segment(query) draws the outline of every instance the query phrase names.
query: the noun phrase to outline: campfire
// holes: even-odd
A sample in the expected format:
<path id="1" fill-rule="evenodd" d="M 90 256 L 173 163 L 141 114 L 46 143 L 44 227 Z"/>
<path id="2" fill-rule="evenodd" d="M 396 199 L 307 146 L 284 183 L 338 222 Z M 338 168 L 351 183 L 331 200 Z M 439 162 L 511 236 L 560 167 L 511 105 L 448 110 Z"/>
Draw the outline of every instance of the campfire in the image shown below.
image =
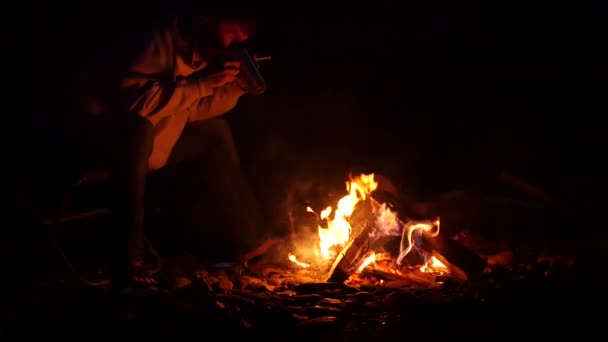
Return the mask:
<path id="1" fill-rule="evenodd" d="M 318 222 L 316 237 L 310 237 L 294 242 L 294 250 L 286 255 L 293 268 L 308 270 L 312 278 L 319 281 L 343 283 L 356 288 L 362 285 L 373 286 L 390 286 L 418 285 L 427 286 L 440 285 L 445 278 L 450 276 L 460 280 L 466 280 L 467 276 L 465 272 L 450 263 L 433 242 L 440 235 L 440 218 L 424 221 L 402 221 L 392 207 L 391 203 L 381 203 L 374 198 L 374 192 L 379 188 L 374 174 L 363 174 L 357 177 L 351 177 L 346 183 L 346 195 L 339 199 L 334 206 L 328 206 L 318 211 L 310 207 L 305 210 L 314 214 Z M 399 242 L 397 248 L 388 248 L 389 243 L 396 240 Z"/>
<path id="2" fill-rule="evenodd" d="M 236 330 L 253 328 L 265 334 L 276 331 L 277 326 L 289 326 L 292 336 L 280 334 L 282 339 L 294 337 L 301 338 L 304 331 L 320 331 L 317 327 L 327 327 L 334 335 L 332 340 L 359 339 L 365 330 L 374 338 L 381 329 L 419 326 L 421 319 L 428 319 L 437 329 L 408 329 L 408 337 L 417 332 L 426 339 L 430 332 L 441 332 L 452 324 L 460 325 L 461 320 L 454 320 L 454 315 L 467 316 L 459 304 L 471 304 L 481 310 L 513 303 L 519 307 L 530 298 L 543 298 L 544 294 L 559 293 L 558 297 L 544 297 L 552 303 L 561 302 L 565 293 L 577 291 L 545 291 L 560 282 L 568 285 L 577 273 L 574 259 L 559 255 L 512 253 L 517 249 L 505 249 L 502 244 L 479 246 L 459 239 L 446 237 L 449 227 L 450 214 L 443 215 L 443 228 L 438 217 L 430 217 L 426 220 L 408 219 L 408 207 L 401 207 L 396 192 L 391 196 L 391 188 L 381 175 L 364 174 L 346 181 L 346 191 L 339 189 L 338 196 L 329 191 L 303 191 L 308 202 L 299 196 L 290 207 L 298 207 L 292 214 L 290 238 L 276 244 L 265 254 L 245 269 L 238 264 L 227 263 L 199 266 L 191 257 L 174 261 L 175 268 L 171 270 L 171 289 L 148 289 L 138 295 L 137 304 L 131 308 L 133 317 L 158 319 L 168 314 L 199 322 L 229 322 Z M 66 291 L 62 287 L 43 291 L 51 302 L 63 296 L 75 296 L 86 291 Z M 60 300 L 61 309 L 82 315 L 81 300 Z M 475 333 L 484 324 L 478 324 L 479 313 L 472 313 Z M 530 292 L 524 296 L 519 296 L 527 286 Z M 47 304 L 40 306 L 42 311 L 48 312 Z M 450 312 L 448 304 L 457 303 Z M 167 310 L 168 302 L 176 310 Z M 461 327 L 452 325 L 451 332 Z"/>
<path id="3" fill-rule="evenodd" d="M 484 255 L 454 239 L 442 235 L 439 217 L 420 220 L 407 219 L 405 212 L 400 213 L 392 200 L 386 200 L 384 177 L 372 174 L 364 174 L 346 181 L 346 191 L 322 204 L 314 204 L 315 200 L 305 202 L 291 215 L 292 231 L 291 238 L 263 259 L 253 264 L 244 272 L 232 269 L 206 269 L 198 273 L 193 283 L 212 294 L 213 302 L 221 313 L 248 326 L 266 326 L 273 328 L 278 320 L 295 326 L 326 325 L 337 325 L 355 334 L 366 325 L 381 327 L 388 325 L 401 326 L 403 310 L 417 310 L 425 304 L 466 303 L 483 303 L 509 301 L 513 298 L 508 294 L 503 298 L 498 289 L 506 288 L 524 279 L 534 282 L 540 279 L 568 277 L 572 263 L 559 261 L 553 258 L 515 263 L 510 251 Z"/>

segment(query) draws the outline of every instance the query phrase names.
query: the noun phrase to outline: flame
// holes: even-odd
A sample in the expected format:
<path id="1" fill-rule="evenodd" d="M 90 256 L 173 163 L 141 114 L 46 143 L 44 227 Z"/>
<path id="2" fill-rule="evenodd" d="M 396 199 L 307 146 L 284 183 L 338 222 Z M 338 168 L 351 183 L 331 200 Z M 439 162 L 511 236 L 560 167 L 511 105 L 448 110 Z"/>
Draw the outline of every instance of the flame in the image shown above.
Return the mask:
<path id="1" fill-rule="evenodd" d="M 378 184 L 374 179 L 374 174 L 367 175 L 363 174 L 357 178 L 351 179 L 346 183 L 346 187 L 348 194 L 339 200 L 335 209 L 330 206 L 324 209 L 319 215 L 322 220 L 327 218 L 327 228 L 318 227 L 318 232 L 320 240 L 320 252 L 323 258 L 330 259 L 335 256 L 332 252 L 332 248 L 344 246 L 349 240 L 351 232 L 351 226 L 347 219 L 352 215 L 357 203 L 362 200 L 365 200 L 367 195 L 375 190 Z M 333 217 L 329 216 L 333 213 Z"/>
<path id="2" fill-rule="evenodd" d="M 365 258 L 357 270 L 356 273 L 360 273 L 361 272 L 369 265 L 376 262 L 376 254 L 372 252 L 372 253 Z"/>
<path id="3" fill-rule="evenodd" d="M 434 256 L 431 256 L 427 261 L 420 269 L 421 272 L 430 273 L 438 273 L 443 274 L 448 272 L 448 267 L 445 265 L 439 260 Z"/>
<path id="4" fill-rule="evenodd" d="M 426 233 L 435 238 L 440 233 L 440 218 L 433 221 L 413 221 L 405 223 L 399 219 L 397 213 L 392 210 L 389 204 L 376 202 L 372 199 L 371 205 L 375 220 L 370 236 L 372 241 L 387 236 L 401 236 L 400 252 L 396 259 L 383 250 L 370 251 L 363 259 L 351 277 L 358 278 L 369 265 L 376 271 L 406 278 L 412 268 L 402 267 L 403 259 L 413 250 L 426 256 L 424 265 L 415 268 L 423 273 L 436 274 L 444 274 L 449 273 L 448 267 L 435 257 L 427 254 L 418 248 L 414 249 L 420 235 L 414 233 Z M 364 201 L 378 186 L 373 174 L 363 175 L 355 178 L 351 177 L 346 183 L 347 194 L 340 199 L 335 206 L 328 206 L 317 214 L 310 206 L 305 209 L 315 214 L 319 220 L 325 222 L 317 227 L 319 242 L 308 246 L 310 254 L 306 253 L 313 262 L 313 268 L 317 269 L 317 262 L 323 264 L 322 270 L 325 262 L 335 260 L 336 256 L 350 240 L 352 233 L 352 228 L 349 221 L 359 201 Z M 303 268 L 311 268 L 311 264 L 298 261 L 294 254 L 289 253 L 288 258 L 293 264 Z"/>
<path id="5" fill-rule="evenodd" d="M 414 243 L 412 239 L 414 233 L 418 231 L 427 232 L 433 231 L 431 235 L 432 237 L 436 237 L 439 233 L 440 229 L 440 219 L 438 218 L 433 222 L 416 222 L 408 224 L 404 227 L 403 237 L 407 237 L 407 246 L 404 250 L 403 245 L 404 241 L 402 241 L 402 250 L 397 260 L 397 264 L 401 264 L 404 257 L 409 254 L 413 247 L 414 247 Z M 435 231 L 432 230 L 435 229 Z"/>
<path id="6" fill-rule="evenodd" d="M 309 268 L 310 266 L 309 264 L 301 262 L 297 260 L 296 256 L 290 253 L 288 256 L 288 259 L 297 265 L 303 268 Z"/>
<path id="7" fill-rule="evenodd" d="M 378 238 L 384 236 L 397 236 L 401 235 L 401 225 L 399 221 L 395 212 L 390 209 L 386 203 L 381 203 L 378 209 L 379 214 L 376 219 L 375 225 L 376 229 L 370 234 L 373 238 Z"/>

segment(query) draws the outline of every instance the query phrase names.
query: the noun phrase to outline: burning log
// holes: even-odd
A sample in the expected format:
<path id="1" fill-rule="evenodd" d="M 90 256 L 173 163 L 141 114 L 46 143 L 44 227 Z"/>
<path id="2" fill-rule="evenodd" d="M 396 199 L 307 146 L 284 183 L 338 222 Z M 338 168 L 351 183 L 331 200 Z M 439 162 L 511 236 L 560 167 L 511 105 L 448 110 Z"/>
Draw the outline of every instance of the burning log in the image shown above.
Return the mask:
<path id="1" fill-rule="evenodd" d="M 324 316 L 315 318 L 308 319 L 304 319 L 297 323 L 297 326 L 304 326 L 319 325 L 323 324 L 323 325 L 335 323 L 337 319 L 337 317 L 333 316 Z M 304 316 L 295 316 L 298 317 L 306 317 Z"/>
<path id="2" fill-rule="evenodd" d="M 365 261 L 366 257 L 373 257 L 372 253 L 380 249 L 400 235 L 398 226 L 394 227 L 395 235 L 388 234 L 384 236 L 379 236 L 375 233 L 379 213 L 385 212 L 382 204 L 369 196 L 367 200 L 360 202 L 353 214 L 352 218 L 353 226 L 353 237 L 342 249 L 336 258 L 326 277 L 326 281 L 331 282 L 342 283 L 348 279 L 352 274 L 356 273 Z M 404 226 L 405 225 L 394 216 L 394 222 L 398 225 Z"/>
<path id="3" fill-rule="evenodd" d="M 428 234 L 423 233 L 420 238 L 423 244 L 422 248 L 429 252 L 442 263 L 447 266 L 453 276 L 458 279 L 464 281 L 473 278 L 480 277 L 487 265 L 487 263 L 481 256 L 457 242 L 440 235 L 433 237 Z"/>
<path id="4" fill-rule="evenodd" d="M 517 190 L 551 207 L 556 208 L 566 215 L 571 216 L 576 214 L 575 210 L 565 203 L 541 189 L 533 185 L 510 172 L 506 171 L 502 175 L 503 182 Z"/>
<path id="5" fill-rule="evenodd" d="M 359 235 L 348 243 L 339 254 L 328 273 L 327 281 L 329 282 L 342 283 L 348 279 L 359 267 L 362 260 L 369 251 L 370 253 L 369 233 L 372 227 L 365 227 Z"/>
<path id="6" fill-rule="evenodd" d="M 345 281 L 360 267 L 363 260 L 372 250 L 371 238 L 373 229 L 373 204 L 371 199 L 358 203 L 351 220 L 355 223 L 353 229 L 353 238 L 344 246 L 336 258 L 326 277 L 326 282 L 338 283 L 342 284 Z"/>
<path id="7" fill-rule="evenodd" d="M 396 266 L 396 271 L 401 273 L 402 262 L 413 265 L 424 263 L 419 273 L 409 277 L 402 273 L 399 280 L 405 279 L 414 284 L 430 285 L 435 282 L 435 275 L 442 275 L 448 270 L 456 278 L 463 281 L 481 274 L 486 266 L 486 262 L 480 256 L 451 240 L 441 237 L 434 239 L 439 233 L 439 220 L 423 222 L 417 221 L 405 223 L 398 218 L 391 202 L 380 203 L 370 195 L 379 185 L 374 182 L 373 175 L 360 175 L 362 176 L 347 183 L 348 195 L 339 200 L 336 208 L 328 207 L 318 214 L 319 252 L 323 260 L 334 260 L 328 270 L 327 264 L 320 263 L 315 269 L 321 272 L 321 281 L 342 284 L 352 276 L 361 273 L 369 263 L 379 267 L 376 253 L 395 255 L 394 251 L 388 251 L 391 242 L 398 242 L 400 236 L 400 246 L 395 246 L 399 253 L 396 264 L 390 263 L 388 273 Z M 300 267 L 309 269 L 310 263 L 299 261 L 296 256 L 289 253 L 289 260 Z M 366 280 L 359 277 L 355 282 L 363 286 Z M 376 278 L 372 276 L 367 282 L 376 283 Z M 414 249 L 415 245 L 424 245 L 425 249 L 418 247 Z M 380 276 L 381 282 L 387 278 Z M 416 239 L 425 241 L 415 243 Z M 306 208 L 310 212 L 315 212 L 310 208 Z M 422 252 L 409 254 L 413 251 Z"/>
<path id="8" fill-rule="evenodd" d="M 365 258 L 388 242 L 390 239 L 374 239 L 375 219 L 374 214 L 381 205 L 372 198 L 361 203 L 361 209 L 358 208 L 358 223 L 359 230 L 340 252 L 334 262 L 326 277 L 328 282 L 342 283 L 358 270 L 363 263 Z M 427 232 L 420 231 L 420 238 L 423 249 L 447 267 L 453 277 L 461 281 L 477 277 L 482 274 L 487 264 L 483 258 L 457 242 L 440 235 L 434 236 Z M 419 273 L 404 277 L 409 281 L 416 284 L 429 284 L 433 282 L 433 277 L 422 277 Z M 395 217 L 395 221 L 405 230 L 409 226 Z"/>

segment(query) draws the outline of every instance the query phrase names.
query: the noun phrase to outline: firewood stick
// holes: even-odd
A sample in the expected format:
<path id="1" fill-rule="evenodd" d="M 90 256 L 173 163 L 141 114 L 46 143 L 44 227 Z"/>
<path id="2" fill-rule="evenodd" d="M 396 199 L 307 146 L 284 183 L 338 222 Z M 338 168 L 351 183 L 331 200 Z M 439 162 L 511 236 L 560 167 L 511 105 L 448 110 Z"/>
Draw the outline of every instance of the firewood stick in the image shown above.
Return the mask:
<path id="1" fill-rule="evenodd" d="M 432 254 L 437 254 L 439 260 L 451 269 L 452 273 L 456 273 L 456 277 L 463 280 L 467 278 L 474 278 L 480 275 L 487 265 L 486 261 L 475 252 L 461 245 L 461 244 L 442 235 L 440 230 L 438 237 L 433 237 L 428 234 L 423 234 L 422 240 L 424 244 L 423 249 Z M 405 223 L 397 216 L 400 226 L 404 227 Z M 371 198 L 373 204 L 375 200 Z"/>
<path id="2" fill-rule="evenodd" d="M 367 226 L 353 239 L 343 248 L 334 262 L 326 278 L 328 282 L 342 283 L 346 280 L 356 271 L 369 249 L 370 243 L 369 245 L 371 226 Z"/>
<path id="3" fill-rule="evenodd" d="M 369 197 L 365 202 L 361 202 L 362 205 L 358 214 L 359 220 L 359 229 L 354 229 L 353 238 L 344 246 L 332 265 L 325 278 L 327 282 L 343 283 L 348 277 L 354 273 L 361 263 L 367 252 L 371 251 L 371 233 L 374 229 L 372 208 L 378 208 L 382 205 L 373 198 Z M 463 280 L 477 277 L 482 273 L 487 264 L 485 260 L 474 252 L 455 241 L 442 236 L 440 231 L 438 236 L 433 238 L 432 236 L 423 234 L 422 241 L 424 245 L 422 248 L 445 264 L 458 279 Z M 404 227 L 405 223 L 397 217 L 400 226 Z"/>
<path id="4" fill-rule="evenodd" d="M 376 249 L 383 247 L 382 245 L 389 241 L 380 239 L 376 236 L 372 239 L 372 233 L 375 228 L 375 211 L 381 207 L 381 204 L 372 197 L 368 197 L 365 201 L 359 202 L 350 219 L 353 229 L 352 233 L 353 237 L 342 249 L 326 276 L 326 281 L 330 282 L 343 283 L 349 276 L 353 274 L 362 263 L 368 252 L 376 252 Z M 396 237 L 401 235 L 394 235 Z"/>
<path id="5" fill-rule="evenodd" d="M 434 238 L 427 233 L 423 233 L 421 239 L 424 245 L 422 249 L 430 253 L 445 265 L 455 277 L 461 280 L 473 279 L 479 277 L 487 266 L 487 262 L 481 256 L 457 242 L 446 237 L 440 234 Z"/>
<path id="6" fill-rule="evenodd" d="M 517 190 L 524 193 L 533 198 L 549 206 L 559 209 L 563 213 L 570 216 L 574 215 L 575 211 L 569 206 L 558 199 L 550 195 L 542 189 L 532 185 L 528 182 L 510 172 L 504 171 L 501 178 L 504 182 Z"/>

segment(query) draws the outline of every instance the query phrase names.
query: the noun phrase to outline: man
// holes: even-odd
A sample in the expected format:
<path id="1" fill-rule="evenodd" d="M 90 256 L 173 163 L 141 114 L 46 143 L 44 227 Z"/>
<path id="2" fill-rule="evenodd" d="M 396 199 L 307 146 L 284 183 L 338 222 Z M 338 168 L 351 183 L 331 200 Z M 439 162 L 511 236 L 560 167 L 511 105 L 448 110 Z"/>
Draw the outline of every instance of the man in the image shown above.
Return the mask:
<path id="1" fill-rule="evenodd" d="M 195 190 L 213 192 L 217 210 L 223 213 L 222 227 L 208 227 L 204 234 L 209 239 L 232 242 L 232 246 L 226 246 L 233 254 L 255 249 L 260 241 L 262 220 L 254 197 L 242 173 L 229 125 L 221 116 L 232 109 L 247 90 L 239 75 L 239 61 L 222 61 L 223 54 L 232 46 L 245 42 L 253 32 L 255 20 L 246 16 L 182 17 L 172 19 L 164 29 L 158 31 L 125 73 L 121 74 L 117 96 L 109 101 L 86 101 L 86 112 L 96 120 L 91 120 L 93 130 L 103 131 L 100 127 L 110 127 L 112 137 L 93 138 L 107 157 L 115 202 L 114 213 L 117 219 L 114 270 L 114 281 L 120 284 L 145 277 L 143 237 L 144 197 L 147 176 L 150 171 L 159 170 L 169 164 L 187 161 L 193 162 L 200 177 L 206 179 L 204 185 Z M 262 252 L 272 241 L 257 251 L 234 257 L 245 261 Z M 204 225 L 201 219 L 196 217 L 185 224 Z M 196 213 L 199 209 L 193 208 L 189 211 L 182 211 L 183 215 Z M 219 67 L 214 70 L 210 67 L 216 60 Z"/>

